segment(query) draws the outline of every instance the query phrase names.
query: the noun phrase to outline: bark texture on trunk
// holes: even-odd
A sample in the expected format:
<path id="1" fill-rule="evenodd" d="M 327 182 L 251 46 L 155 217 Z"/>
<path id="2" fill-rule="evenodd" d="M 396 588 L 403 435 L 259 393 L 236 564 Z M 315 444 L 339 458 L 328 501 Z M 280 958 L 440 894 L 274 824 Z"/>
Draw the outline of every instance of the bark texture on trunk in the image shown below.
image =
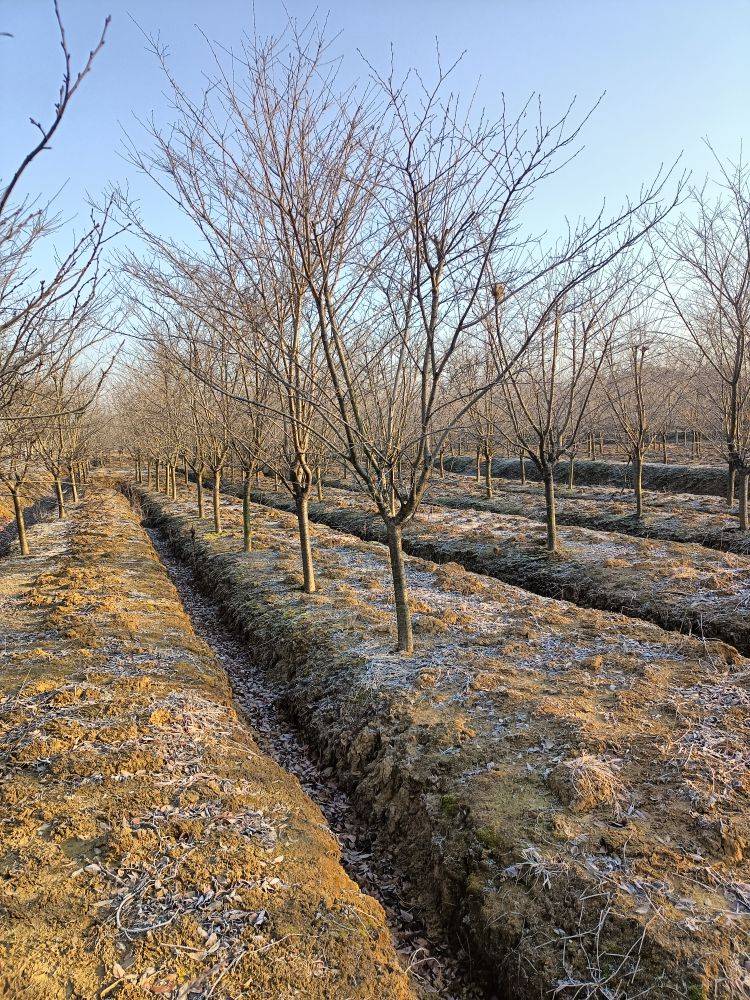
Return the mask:
<path id="1" fill-rule="evenodd" d="M 726 500 L 727 504 L 730 508 L 734 506 L 735 492 L 735 487 L 736 471 L 733 463 L 731 461 L 728 466 L 727 485 Z"/>
<path id="2" fill-rule="evenodd" d="M 20 551 L 22 556 L 29 556 L 29 551 L 24 514 L 19 494 L 16 490 L 12 491 L 13 504 L 19 542 Z"/>
<path id="3" fill-rule="evenodd" d="M 568 480 L 567 482 L 568 490 L 572 492 L 574 487 L 575 463 L 575 459 L 572 455 L 569 460 L 568 471 Z"/>
<path id="4" fill-rule="evenodd" d="M 403 653 L 412 654 L 414 647 L 413 634 L 403 553 L 401 526 L 392 520 L 386 522 L 387 537 L 393 585 L 397 624 L 398 650 Z"/>
<path id="5" fill-rule="evenodd" d="M 222 533 L 221 489 L 221 470 L 213 470 L 213 506 L 214 528 L 217 535 Z"/>
<path id="6" fill-rule="evenodd" d="M 545 493 L 546 517 L 547 541 L 547 551 L 557 551 L 556 501 L 555 497 L 554 478 L 553 471 L 549 469 L 545 469 L 543 473 L 543 477 Z"/>
<path id="7" fill-rule="evenodd" d="M 485 487 L 486 497 L 490 500 L 493 496 L 492 462 L 491 454 L 488 449 L 485 449 Z"/>
<path id="8" fill-rule="evenodd" d="M 642 454 L 636 454 L 633 459 L 634 471 L 634 488 L 635 494 L 636 516 L 639 521 L 643 516 L 643 493 L 642 484 L 643 458 Z"/>
<path id="9" fill-rule="evenodd" d="M 72 499 L 74 503 L 77 503 L 79 499 L 79 495 L 78 486 L 75 468 L 71 465 L 68 469 L 68 476 L 71 487 Z"/>
<path id="10" fill-rule="evenodd" d="M 520 481 L 522 485 L 526 485 L 526 475 L 525 460 L 525 456 L 522 452 L 519 457 L 520 465 Z"/>
<path id="11" fill-rule="evenodd" d="M 311 542 L 308 509 L 308 495 L 297 495 L 295 499 L 299 535 L 303 580 L 303 589 L 305 593 L 311 594 L 315 592 L 316 588 Z"/>
<path id="12" fill-rule="evenodd" d="M 58 518 L 61 519 L 65 516 L 65 502 L 61 478 L 58 476 L 54 479 L 56 499 L 58 508 Z"/>
<path id="13" fill-rule="evenodd" d="M 197 471 L 196 476 L 197 504 L 197 517 L 202 520 L 204 517 L 204 497 L 202 471 Z"/>

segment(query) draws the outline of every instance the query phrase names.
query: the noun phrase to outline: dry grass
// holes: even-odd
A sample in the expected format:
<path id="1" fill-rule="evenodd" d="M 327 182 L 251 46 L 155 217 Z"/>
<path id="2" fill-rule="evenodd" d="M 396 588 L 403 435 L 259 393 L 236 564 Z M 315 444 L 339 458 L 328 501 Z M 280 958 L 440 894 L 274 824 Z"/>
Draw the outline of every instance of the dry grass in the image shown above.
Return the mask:
<path id="1" fill-rule="evenodd" d="M 379 905 L 359 892 L 338 863 L 338 849 L 320 814 L 295 781 L 262 753 L 233 710 L 227 681 L 204 643 L 196 638 L 175 592 L 122 496 L 97 488 L 68 520 L 35 527 L 36 560 L 7 559 L 0 575 L 0 611 L 6 632 L 0 677 L 0 743 L 3 760 L 0 807 L 0 994 L 30 1000 L 68 1000 L 73 997 L 259 998 L 297 994 L 313 998 L 394 996 L 404 1000 L 413 994 L 398 964 Z"/>
<path id="2" fill-rule="evenodd" d="M 431 616 L 445 628 L 420 628 L 417 653 L 410 659 L 395 654 L 384 633 L 374 631 L 333 588 L 312 601 L 283 587 L 274 561 L 257 552 L 240 563 L 227 541 L 200 538 L 201 566 L 231 605 L 252 595 L 252 610 L 243 602 L 245 633 L 270 660 L 276 677 L 329 754 L 361 766 L 360 739 L 377 748 L 357 786 L 423 882 L 426 869 L 434 873 L 424 891 L 438 893 L 440 909 L 467 928 L 489 962 L 506 955 L 527 991 L 554 988 L 558 997 L 701 995 L 719 987 L 718 962 L 731 969 L 748 949 L 750 904 L 738 887 L 749 881 L 750 800 L 746 785 L 750 709 L 731 692 L 742 685 L 748 663 L 727 645 L 676 636 L 644 622 L 539 597 L 453 565 L 407 559 L 416 623 Z M 384 617 L 392 616 L 386 551 L 318 526 L 314 554 L 321 565 L 347 571 L 348 585 Z M 267 549 L 295 553 L 293 516 L 252 507 Z M 167 525 L 185 536 L 192 522 L 189 506 L 157 500 Z M 695 700 L 703 685 L 716 685 L 715 707 L 696 719 Z M 699 811 L 696 796 L 711 779 L 720 792 Z M 723 783 L 717 759 L 719 740 L 734 783 Z M 292 647 L 297 651 L 289 669 L 279 651 Z M 735 708 L 715 715 L 725 701 Z"/>

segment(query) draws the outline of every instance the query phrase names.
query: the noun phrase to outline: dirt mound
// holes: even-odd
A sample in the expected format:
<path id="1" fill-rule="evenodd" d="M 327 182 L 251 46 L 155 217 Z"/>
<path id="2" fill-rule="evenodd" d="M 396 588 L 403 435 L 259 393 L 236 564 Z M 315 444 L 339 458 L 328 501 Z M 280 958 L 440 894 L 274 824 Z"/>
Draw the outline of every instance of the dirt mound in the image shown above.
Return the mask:
<path id="1" fill-rule="evenodd" d="M 262 753 L 232 707 L 226 679 L 203 642 L 195 637 L 173 588 L 125 499 L 112 491 L 96 489 L 66 522 L 45 523 L 34 529 L 37 556 L 5 560 L 0 578 L 0 598 L 5 635 L 0 716 L 3 773 L 0 785 L 0 994 L 32 1000 L 161 996 L 173 998 L 283 997 L 340 998 L 410 997 L 414 995 L 395 955 L 379 904 L 359 891 L 338 863 L 338 848 L 320 813 L 294 779 Z"/>
<path id="2" fill-rule="evenodd" d="M 703 644 L 618 615 L 591 612 L 529 594 L 453 566 L 408 559 L 418 649 L 412 658 L 392 653 L 392 614 L 386 553 L 381 548 L 317 526 L 313 531 L 321 593 L 307 598 L 298 590 L 294 517 L 253 505 L 255 552 L 242 555 L 240 514 L 227 511 L 226 532 L 218 538 L 181 503 L 145 498 L 150 516 L 194 564 L 276 683 L 283 685 L 303 724 L 398 849 L 434 911 L 472 950 L 496 989 L 515 997 L 674 997 L 744 997 L 750 987 L 746 959 L 750 944 L 750 791 L 748 663 L 717 642 Z"/>
<path id="3" fill-rule="evenodd" d="M 716 466 L 643 463 L 642 484 L 647 489 L 667 492 L 723 496 L 726 490 L 726 469 Z M 633 479 L 632 465 L 624 462 L 580 460 L 575 463 L 575 481 L 582 485 L 607 485 L 621 487 L 632 487 Z M 496 478 L 521 479 L 520 461 L 516 459 L 495 459 L 492 463 L 492 474 Z M 468 476 L 476 474 L 476 460 L 467 456 L 457 456 L 445 459 L 444 465 L 447 470 Z M 555 467 L 555 480 L 561 483 L 567 482 L 568 462 L 559 462 Z M 539 472 L 531 461 L 527 460 L 524 465 L 527 479 L 540 480 Z"/>

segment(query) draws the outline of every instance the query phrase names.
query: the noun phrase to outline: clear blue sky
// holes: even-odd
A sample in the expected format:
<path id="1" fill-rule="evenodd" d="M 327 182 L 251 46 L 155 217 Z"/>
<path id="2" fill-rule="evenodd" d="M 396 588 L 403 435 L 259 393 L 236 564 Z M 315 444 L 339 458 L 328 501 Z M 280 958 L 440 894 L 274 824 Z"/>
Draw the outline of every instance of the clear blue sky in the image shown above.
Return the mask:
<path id="1" fill-rule="evenodd" d="M 539 195 L 528 216 L 533 229 L 554 228 L 561 216 L 591 212 L 603 194 L 614 202 L 684 150 L 684 164 L 700 178 L 711 164 L 700 138 L 708 135 L 721 154 L 733 154 L 750 133 L 750 0 L 463 0 L 323 0 L 317 9 L 341 35 L 337 44 L 353 74 L 358 73 L 358 47 L 375 63 L 385 64 L 392 42 L 399 62 L 431 65 L 437 36 L 445 61 L 467 50 L 454 86 L 471 90 L 479 76 L 481 102 L 490 107 L 504 90 L 512 108 L 533 90 L 540 93 L 550 114 L 561 111 L 574 94 L 585 107 L 606 90 L 605 100 L 586 129 L 582 156 Z M 38 160 L 29 177 L 29 188 L 49 194 L 67 182 L 58 204 L 68 217 L 80 213 L 87 191 L 96 196 L 109 182 L 126 181 L 141 198 L 153 223 L 170 222 L 162 202 L 121 158 L 123 127 L 137 139 L 140 131 L 134 118 L 164 113 L 163 81 L 133 19 L 168 43 L 175 75 L 189 87 L 197 88 L 208 57 L 196 24 L 212 37 L 230 46 L 251 22 L 254 6 L 245 0 L 60 0 L 74 58 L 79 62 L 97 36 L 106 13 L 113 15 L 108 41 L 51 150 Z M 0 38 L 0 175 L 5 178 L 33 136 L 29 115 L 47 122 L 59 79 L 60 59 L 51 0 L 0 0 L 0 31 L 12 32 L 14 38 Z M 256 0 L 254 17 L 261 33 L 279 31 L 284 25 L 284 7 L 275 0 Z M 308 17 L 317 6 L 304 0 L 285 0 L 291 15 Z"/>

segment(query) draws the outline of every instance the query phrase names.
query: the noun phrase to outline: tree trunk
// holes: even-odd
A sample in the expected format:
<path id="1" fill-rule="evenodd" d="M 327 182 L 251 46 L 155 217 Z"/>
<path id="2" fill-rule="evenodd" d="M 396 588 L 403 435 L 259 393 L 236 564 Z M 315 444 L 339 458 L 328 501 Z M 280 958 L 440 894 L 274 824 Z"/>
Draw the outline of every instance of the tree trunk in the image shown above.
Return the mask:
<path id="1" fill-rule="evenodd" d="M 188 465 L 186 457 L 183 457 L 183 468 L 184 484 L 187 486 L 189 483 L 189 478 Z"/>
<path id="2" fill-rule="evenodd" d="M 524 453 L 521 453 L 519 457 L 520 467 L 520 479 L 521 485 L 526 485 L 526 480 L 525 457 Z"/>
<path id="3" fill-rule="evenodd" d="M 322 479 L 322 474 L 319 465 L 316 470 L 316 476 L 317 498 L 318 502 L 322 502 L 323 498 Z"/>
<path id="4" fill-rule="evenodd" d="M 575 458 L 572 454 L 569 459 L 568 470 L 568 479 L 567 484 L 569 492 L 572 492 L 574 488 L 574 478 L 575 462 Z"/>
<path id="5" fill-rule="evenodd" d="M 739 472 L 739 526 L 741 531 L 746 532 L 748 529 L 748 471 L 742 468 Z"/>
<path id="6" fill-rule="evenodd" d="M 65 517 L 65 503 L 61 478 L 59 476 L 55 476 L 54 481 L 56 497 L 58 509 L 58 518 L 61 519 Z"/>
<path id="7" fill-rule="evenodd" d="M 445 478 L 444 454 L 441 450 L 439 458 L 439 468 L 441 480 Z"/>
<path id="8" fill-rule="evenodd" d="M 140 458 L 136 458 L 136 465 L 135 469 L 136 475 L 136 482 L 140 484 L 142 483 L 142 471 Z"/>
<path id="9" fill-rule="evenodd" d="M 386 526 L 396 612 L 398 643 L 398 650 L 403 653 L 412 654 L 414 647 L 412 626 L 403 554 L 401 526 L 392 520 L 387 520 Z"/>
<path id="10" fill-rule="evenodd" d="M 24 514 L 17 490 L 11 490 L 12 496 L 16 523 L 20 550 L 22 556 L 29 556 L 29 551 Z"/>
<path id="11" fill-rule="evenodd" d="M 642 481 L 643 459 L 642 453 L 639 451 L 633 455 L 634 479 L 634 484 L 636 511 L 636 519 L 641 520 L 643 516 L 643 498 Z"/>
<path id="12" fill-rule="evenodd" d="M 481 450 L 477 447 L 476 456 L 476 482 L 478 486 L 481 482 Z"/>
<path id="13" fill-rule="evenodd" d="M 557 551 L 557 545 L 556 505 L 553 470 L 546 468 L 543 472 L 543 477 L 545 493 L 547 540 L 546 546 L 548 551 Z"/>
<path id="14" fill-rule="evenodd" d="M 157 458 L 155 461 L 155 487 L 158 492 L 161 488 L 160 483 L 160 460 Z"/>
<path id="15" fill-rule="evenodd" d="M 486 498 L 491 499 L 493 495 L 492 462 L 492 458 L 489 449 L 485 448 L 485 488 Z"/>
<path id="16" fill-rule="evenodd" d="M 221 508 L 221 499 L 220 495 L 221 485 L 221 469 L 213 471 L 213 506 L 214 528 L 217 535 L 220 535 L 222 531 Z"/>
<path id="17" fill-rule="evenodd" d="M 203 482 L 202 475 L 203 477 L 202 469 L 196 473 L 197 505 L 197 517 L 202 520 L 204 517 L 204 499 Z"/>
<path id="18" fill-rule="evenodd" d="M 72 497 L 73 502 L 76 503 L 79 501 L 79 495 L 75 469 L 72 465 L 68 467 L 68 474 L 71 487 Z"/>
<path id="19" fill-rule="evenodd" d="M 308 510 L 308 495 L 297 494 L 295 500 L 298 523 L 303 579 L 303 589 L 305 593 L 310 594 L 314 593 L 316 589 L 315 577 L 312 554 Z"/>
<path id="20" fill-rule="evenodd" d="M 734 506 L 735 490 L 735 481 L 736 471 L 733 462 L 730 461 L 728 467 L 727 485 L 726 500 L 727 504 L 730 508 Z"/>
<path id="21" fill-rule="evenodd" d="M 250 511 L 251 475 L 250 470 L 244 470 L 243 479 L 243 551 L 247 553 L 251 551 L 252 547 L 251 522 Z"/>
<path id="22" fill-rule="evenodd" d="M 148 490 L 151 490 L 152 478 L 151 462 L 149 458 L 147 461 L 147 480 L 146 485 Z"/>

